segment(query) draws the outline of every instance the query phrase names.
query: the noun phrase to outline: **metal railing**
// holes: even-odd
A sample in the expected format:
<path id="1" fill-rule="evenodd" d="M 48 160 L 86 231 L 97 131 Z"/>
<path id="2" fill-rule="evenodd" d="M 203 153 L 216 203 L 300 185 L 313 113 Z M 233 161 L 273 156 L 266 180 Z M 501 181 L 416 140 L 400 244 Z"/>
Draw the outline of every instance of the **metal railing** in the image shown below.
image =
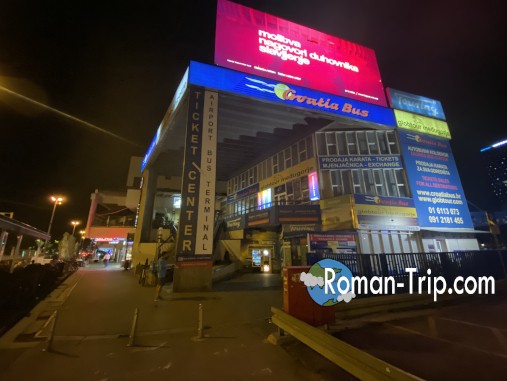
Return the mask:
<path id="1" fill-rule="evenodd" d="M 447 281 L 451 281 L 458 276 L 469 277 L 491 276 L 498 280 L 507 278 L 507 250 L 491 250 L 489 251 L 469 251 L 457 252 L 423 253 L 377 254 L 341 254 L 325 253 L 318 255 L 310 253 L 308 265 L 311 265 L 321 259 L 327 258 L 336 260 L 342 263 L 350 269 L 353 276 L 364 276 L 369 279 L 375 276 L 394 277 L 396 281 L 404 284 L 408 287 L 410 274 L 404 269 L 415 268 L 414 277 L 428 276 L 428 270 L 431 270 L 431 277 L 443 276 Z"/>

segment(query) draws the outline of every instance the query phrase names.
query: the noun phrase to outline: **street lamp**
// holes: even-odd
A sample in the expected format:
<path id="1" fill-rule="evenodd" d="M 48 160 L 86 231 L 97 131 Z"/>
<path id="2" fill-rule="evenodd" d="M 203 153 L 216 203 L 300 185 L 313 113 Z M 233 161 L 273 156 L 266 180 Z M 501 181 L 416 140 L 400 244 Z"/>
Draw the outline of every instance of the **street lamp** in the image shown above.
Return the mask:
<path id="1" fill-rule="evenodd" d="M 72 221 L 71 222 L 72 227 L 73 225 L 72 236 L 74 236 L 74 234 L 76 226 L 80 224 L 80 221 L 74 220 Z"/>
<path id="2" fill-rule="evenodd" d="M 63 201 L 63 197 L 61 196 L 51 196 L 51 200 L 54 204 L 50 221 L 48 229 L 47 234 L 50 235 L 51 228 L 55 212 L 56 208 L 57 205 L 61 205 Z"/>

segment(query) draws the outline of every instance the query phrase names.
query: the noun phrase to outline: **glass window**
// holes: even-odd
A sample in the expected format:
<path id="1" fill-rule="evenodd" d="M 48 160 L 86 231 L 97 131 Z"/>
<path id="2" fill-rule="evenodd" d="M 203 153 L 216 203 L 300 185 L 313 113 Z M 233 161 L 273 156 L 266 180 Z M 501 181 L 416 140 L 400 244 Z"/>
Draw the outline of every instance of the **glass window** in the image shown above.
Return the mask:
<path id="1" fill-rule="evenodd" d="M 363 155 L 367 155 L 369 153 L 368 150 L 368 146 L 366 140 L 366 136 L 364 131 L 359 131 L 356 133 L 359 149 L 359 153 Z"/>
<path id="2" fill-rule="evenodd" d="M 386 196 L 386 194 L 383 179 L 382 171 L 380 170 L 373 170 L 373 173 L 375 184 L 376 193 L 382 196 Z"/>
<path id="3" fill-rule="evenodd" d="M 375 183 L 373 178 L 373 174 L 371 170 L 363 170 L 363 177 L 365 188 L 365 193 L 367 194 L 374 195 L 376 194 L 375 189 Z"/>
<path id="4" fill-rule="evenodd" d="M 265 162 L 266 167 L 265 168 L 266 170 L 265 175 L 266 173 L 266 178 L 268 178 L 272 176 L 272 171 L 271 158 L 268 158 Z"/>
<path id="5" fill-rule="evenodd" d="M 318 133 L 316 134 L 317 146 L 317 151 L 319 155 L 327 155 L 326 140 L 326 133 Z"/>
<path id="6" fill-rule="evenodd" d="M 405 173 L 403 169 L 395 169 L 394 171 L 396 178 L 396 180 L 400 197 L 410 197 L 407 185 L 406 184 L 406 180 Z"/>
<path id="7" fill-rule="evenodd" d="M 399 148 L 397 144 L 395 133 L 394 131 L 386 131 L 387 139 L 389 145 L 389 149 L 391 154 L 399 154 Z"/>
<path id="8" fill-rule="evenodd" d="M 346 137 L 348 153 L 350 155 L 357 155 L 358 153 L 356 141 L 354 132 L 346 132 Z"/>
<path id="9" fill-rule="evenodd" d="M 299 163 L 299 158 L 298 153 L 297 144 L 295 144 L 291 146 L 291 154 L 293 166 Z M 324 150 L 323 152 L 325 152 Z"/>
<path id="10" fill-rule="evenodd" d="M 352 170 L 352 176 L 354 192 L 355 194 L 359 194 L 363 193 L 361 183 L 362 185 L 361 172 L 358 170 Z"/>
<path id="11" fill-rule="evenodd" d="M 336 143 L 335 134 L 334 132 L 327 132 L 325 133 L 326 139 L 326 155 L 336 155 L 337 153 L 337 147 Z"/>
<path id="12" fill-rule="evenodd" d="M 342 132 L 336 132 L 337 145 L 338 149 L 338 154 L 341 155 L 348 155 L 347 147 L 347 143 L 345 138 L 345 134 Z"/>
<path id="13" fill-rule="evenodd" d="M 277 154 L 278 158 L 279 172 L 283 171 L 285 168 L 284 152 L 282 151 Z"/>
<path id="14" fill-rule="evenodd" d="M 343 193 L 343 186 L 341 178 L 341 174 L 339 170 L 333 170 L 335 171 L 330 171 L 331 181 L 332 188 L 334 197 L 335 196 L 344 194 Z"/>
<path id="15" fill-rule="evenodd" d="M 287 182 L 286 184 L 286 188 L 287 200 L 289 205 L 293 203 L 294 199 L 293 188 L 293 183 L 291 182 Z"/>
<path id="16" fill-rule="evenodd" d="M 388 194 L 389 196 L 394 197 L 398 197 L 398 189 L 394 173 L 392 169 L 385 169 L 384 172 L 387 186 Z"/>
<path id="17" fill-rule="evenodd" d="M 379 142 L 380 153 L 383 154 L 390 154 L 389 149 L 387 141 L 385 132 L 383 131 L 377 133 L 378 142 Z"/>
<path id="18" fill-rule="evenodd" d="M 353 192 L 352 179 L 350 170 L 344 170 L 346 171 L 342 171 L 343 195 L 344 194 L 352 194 Z"/>
<path id="19" fill-rule="evenodd" d="M 309 193 L 308 178 L 307 176 L 300 178 L 301 186 L 301 192 L 302 198 L 304 202 L 308 202 L 310 200 Z"/>
<path id="20" fill-rule="evenodd" d="M 299 160 L 299 162 L 302 162 L 306 160 L 307 159 L 307 155 L 305 143 L 305 140 L 302 140 L 298 142 Z"/>
<path id="21" fill-rule="evenodd" d="M 279 172 L 278 157 L 279 156 L 276 155 L 272 156 L 272 164 L 273 174 L 275 174 Z"/>
<path id="22" fill-rule="evenodd" d="M 379 145 L 377 139 L 377 135 L 375 131 L 367 131 L 366 134 L 368 145 L 369 150 L 370 154 L 371 154 L 375 155 L 380 153 L 379 149 Z"/>
<path id="23" fill-rule="evenodd" d="M 302 197 L 301 190 L 300 181 L 294 181 L 293 184 L 293 189 L 294 199 L 297 203 L 298 202 L 302 201 Z"/>
<path id="24" fill-rule="evenodd" d="M 291 151 L 290 147 L 289 147 L 284 150 L 285 162 L 285 168 L 291 168 L 292 166 L 292 160 Z"/>

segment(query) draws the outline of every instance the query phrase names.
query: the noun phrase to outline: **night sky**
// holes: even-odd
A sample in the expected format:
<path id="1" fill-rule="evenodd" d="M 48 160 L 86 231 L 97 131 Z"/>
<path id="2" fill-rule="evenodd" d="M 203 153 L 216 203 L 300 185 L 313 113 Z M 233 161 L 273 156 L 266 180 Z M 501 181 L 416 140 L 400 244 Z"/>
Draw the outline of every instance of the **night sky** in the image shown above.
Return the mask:
<path id="1" fill-rule="evenodd" d="M 90 194 L 97 188 L 104 190 L 124 190 L 130 156 L 144 154 L 171 100 L 190 59 L 213 65 L 216 1 L 174 1 L 134 2 L 114 1 L 100 2 L 26 1 L 0 1 L 0 86 L 107 130 L 109 134 L 65 118 L 0 89 L 0 212 L 14 212 L 14 218 L 46 231 L 53 208 L 48 196 L 56 193 L 65 195 L 68 200 L 56 212 L 52 232 L 57 240 L 66 231 L 71 232 L 70 220 L 78 219 L 86 223 Z M 375 50 L 384 86 L 439 100 L 443 106 L 452 135 L 451 143 L 467 199 L 482 209 L 495 210 L 497 204 L 490 190 L 480 149 L 507 137 L 504 113 L 506 102 L 506 26 L 500 1 L 351 1 L 237 0 L 242 4 Z"/>

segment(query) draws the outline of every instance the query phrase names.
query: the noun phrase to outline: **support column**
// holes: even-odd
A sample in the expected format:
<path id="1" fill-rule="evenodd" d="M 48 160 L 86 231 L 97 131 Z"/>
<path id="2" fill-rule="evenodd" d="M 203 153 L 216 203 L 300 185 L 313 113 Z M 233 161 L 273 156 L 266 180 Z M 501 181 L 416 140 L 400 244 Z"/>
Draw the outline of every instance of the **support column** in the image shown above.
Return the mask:
<path id="1" fill-rule="evenodd" d="M 174 276 L 173 291 L 195 291 L 210 290 L 212 286 L 212 266 L 215 199 L 216 171 L 218 93 L 207 91 L 203 88 L 191 86 L 189 90 L 189 101 L 182 182 L 182 202 L 180 214 L 180 222 L 176 247 L 177 253 L 177 261 Z"/>

